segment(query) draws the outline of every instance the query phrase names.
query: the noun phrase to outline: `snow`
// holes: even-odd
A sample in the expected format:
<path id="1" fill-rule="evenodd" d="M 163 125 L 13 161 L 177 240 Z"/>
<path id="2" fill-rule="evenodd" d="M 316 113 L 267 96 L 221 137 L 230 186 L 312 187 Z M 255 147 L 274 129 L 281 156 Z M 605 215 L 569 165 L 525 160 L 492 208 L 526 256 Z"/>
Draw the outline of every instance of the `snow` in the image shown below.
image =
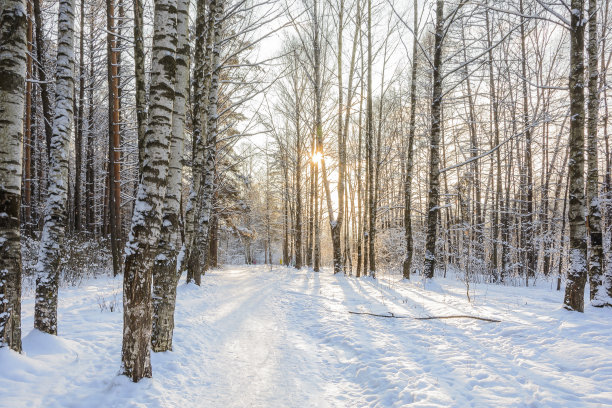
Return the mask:
<path id="1" fill-rule="evenodd" d="M 152 354 L 153 377 L 136 384 L 119 375 L 122 325 L 121 280 L 109 277 L 87 280 L 79 287 L 61 288 L 59 303 L 59 338 L 29 330 L 33 323 L 33 294 L 26 294 L 23 307 L 24 355 L 0 348 L 0 407 L 58 407 L 293 407 L 432 406 L 436 407 L 459 406 L 612 406 L 612 310 L 586 307 L 585 314 L 565 311 L 561 306 L 563 293 L 554 291 L 547 282 L 538 282 L 540 287 L 522 288 L 471 283 L 470 288 L 471 304 L 467 302 L 464 283 L 451 279 L 401 281 L 400 276 L 380 276 L 378 280 L 348 278 L 330 273 L 265 266 L 239 266 L 206 272 L 202 286 L 179 284 L 173 352 Z M 501 324 L 468 319 L 416 320 L 411 317 L 461 315 L 497 318 Z M 350 310 L 410 317 L 399 319 L 350 314 Z"/>

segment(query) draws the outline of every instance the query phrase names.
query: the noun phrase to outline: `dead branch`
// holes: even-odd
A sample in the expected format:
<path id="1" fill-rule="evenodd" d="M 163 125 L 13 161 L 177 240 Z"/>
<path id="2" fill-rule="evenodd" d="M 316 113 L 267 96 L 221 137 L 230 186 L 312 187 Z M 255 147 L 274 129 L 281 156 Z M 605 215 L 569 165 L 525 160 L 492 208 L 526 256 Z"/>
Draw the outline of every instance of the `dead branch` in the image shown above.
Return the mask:
<path id="1" fill-rule="evenodd" d="M 368 315 L 377 317 L 390 318 L 394 318 L 403 319 L 405 318 L 417 320 L 424 320 L 445 319 L 466 318 L 484 321 L 489 322 L 493 322 L 498 323 L 502 321 L 500 320 L 487 318 L 475 316 L 467 315 L 461 315 L 439 316 L 416 317 L 406 316 L 397 316 L 389 311 L 389 314 L 378 314 L 366 312 L 361 312 L 349 311 L 350 314 L 364 315 Z"/>

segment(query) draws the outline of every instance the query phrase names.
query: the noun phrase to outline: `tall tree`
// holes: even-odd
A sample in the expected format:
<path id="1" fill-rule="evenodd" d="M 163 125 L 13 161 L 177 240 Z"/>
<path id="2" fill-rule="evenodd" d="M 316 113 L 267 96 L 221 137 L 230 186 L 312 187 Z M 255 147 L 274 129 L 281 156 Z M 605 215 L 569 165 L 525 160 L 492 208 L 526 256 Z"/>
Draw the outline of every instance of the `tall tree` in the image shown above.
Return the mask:
<path id="1" fill-rule="evenodd" d="M 368 204 L 367 209 L 369 222 L 369 226 L 367 235 L 369 248 L 368 249 L 369 258 L 368 263 L 369 269 L 364 267 L 364 272 L 368 273 L 375 278 L 376 267 L 375 258 L 375 251 L 376 209 L 374 175 L 374 166 L 375 154 L 374 139 L 373 104 L 372 89 L 373 87 L 372 80 L 372 7 L 371 0 L 368 0 L 367 7 L 367 80 L 366 119 L 366 144 L 367 166 L 367 178 L 368 190 L 367 198 Z"/>
<path id="2" fill-rule="evenodd" d="M 21 352 L 21 270 L 20 221 L 22 156 L 23 118 L 27 46 L 26 42 L 27 20 L 26 5 L 24 0 L 3 0 L 0 4 L 0 214 L 0 348 L 7 346 L 16 351 Z"/>
<path id="3" fill-rule="evenodd" d="M 406 165 L 404 185 L 404 198 L 405 202 L 404 215 L 404 222 L 406 246 L 406 254 L 403 263 L 403 279 L 410 279 L 413 252 L 412 223 L 412 178 L 414 163 L 414 141 L 416 130 L 416 84 L 418 69 L 418 61 L 417 56 L 418 48 L 418 1 L 414 0 L 413 23 L 413 31 L 412 29 L 413 38 L 410 96 L 410 112 L 408 142 L 406 157 Z"/>
<path id="4" fill-rule="evenodd" d="M 108 191 L 109 223 L 111 239 L 111 246 L 113 265 L 113 271 L 115 276 L 121 272 L 121 258 L 120 254 L 121 234 L 121 196 L 120 147 L 121 143 L 120 128 L 120 108 L 119 65 L 118 37 L 115 31 L 115 0 L 106 0 L 107 14 L 107 69 L 108 95 L 108 137 Z"/>
<path id="5" fill-rule="evenodd" d="M 439 202 L 440 148 L 441 123 L 442 89 L 442 49 L 444 33 L 444 0 L 437 0 L 436 5 L 436 17 L 433 66 L 433 90 L 431 106 L 431 118 L 429 160 L 429 182 L 427 206 L 425 259 L 424 260 L 424 276 L 429 279 L 433 278 L 436 264 L 436 248 L 439 206 Z"/>
<path id="6" fill-rule="evenodd" d="M 495 280 L 499 279 L 502 275 L 500 269 L 505 270 L 505 259 L 504 246 L 501 244 L 501 253 L 499 256 L 499 250 L 500 246 L 498 241 L 500 228 L 500 213 L 504 214 L 502 184 L 502 171 L 501 150 L 498 148 L 495 155 L 496 168 L 495 172 L 496 176 L 496 186 L 495 199 L 492 223 L 492 265 Z M 496 84 L 494 76 L 494 69 L 491 26 L 488 9 L 485 13 L 487 36 L 488 58 L 489 92 L 491 103 L 491 116 L 493 127 L 493 146 L 499 146 L 500 142 L 499 105 L 496 89 Z M 499 260 L 501 256 L 501 266 Z"/>
<path id="7" fill-rule="evenodd" d="M 37 266 L 36 293 L 34 327 L 46 333 L 57 334 L 57 306 L 60 256 L 60 250 L 65 233 L 68 178 L 70 133 L 73 123 L 74 73 L 74 0 L 60 0 L 58 14 L 57 62 L 55 86 L 55 112 L 51 142 L 51 151 L 48 178 L 48 196 L 45 208 L 44 223 Z"/>
<path id="8" fill-rule="evenodd" d="M 94 36 L 95 6 L 91 5 L 90 9 L 88 43 L 89 41 L 89 57 L 88 90 L 88 109 L 86 149 L 86 186 L 85 190 L 86 212 L 86 219 L 87 231 L 91 234 L 95 234 L 96 230 L 95 221 L 95 174 L 94 151 L 94 142 L 95 138 L 94 129 L 94 111 L 95 107 L 94 98 L 95 76 L 95 65 L 94 54 L 95 50 L 94 43 Z"/>
<path id="9" fill-rule="evenodd" d="M 51 110 L 51 103 L 48 88 L 48 82 L 45 68 L 46 66 L 46 53 L 44 41 L 41 4 L 42 0 L 33 0 L 34 4 L 35 29 L 36 47 L 38 84 L 40 88 L 45 134 L 47 158 L 50 156 L 51 141 L 53 120 Z"/>
<path id="10" fill-rule="evenodd" d="M 612 306 L 612 300 L 608 293 L 603 272 L 604 257 L 603 250 L 602 216 L 599 195 L 598 146 L 598 135 L 599 87 L 598 56 L 599 52 L 598 45 L 598 36 L 597 17 L 598 11 L 597 0 L 589 0 L 588 15 L 589 15 L 588 28 L 589 35 L 587 48 L 588 58 L 588 115 L 587 124 L 588 146 L 587 154 L 588 160 L 586 188 L 588 212 L 587 223 L 587 228 L 590 238 L 590 247 L 588 263 L 588 269 L 590 284 L 590 299 L 595 306 Z"/>
<path id="11" fill-rule="evenodd" d="M 336 220 L 330 217 L 334 269 L 334 273 L 344 272 L 344 267 L 341 246 L 341 234 L 344 218 L 344 208 L 346 161 L 346 145 L 345 134 L 343 128 L 343 113 L 345 109 L 343 105 L 343 93 L 344 95 L 343 82 L 342 60 L 343 44 L 344 8 L 344 0 L 340 0 L 338 15 L 337 62 L 338 88 L 338 132 L 337 136 L 338 140 L 338 182 L 337 186 L 338 208 L 338 214 Z M 351 104 L 348 100 L 346 104 Z M 349 85 L 349 93 L 351 92 Z"/>
<path id="12" fill-rule="evenodd" d="M 35 111 L 33 108 L 33 102 L 34 98 L 32 90 L 33 69 L 33 49 L 32 44 L 33 40 L 32 7 L 32 2 L 27 0 L 27 39 L 26 74 L 25 105 L 24 142 L 23 175 L 23 200 L 24 210 L 23 219 L 26 234 L 32 235 L 32 160 L 33 134 L 35 130 L 32 125 L 32 118 Z"/>
<path id="13" fill-rule="evenodd" d="M 292 75 L 292 82 L 294 97 L 294 116 L 296 136 L 296 153 L 295 176 L 295 187 L 296 195 L 295 200 L 296 204 L 295 217 L 295 248 L 296 252 L 295 265 L 295 269 L 301 269 L 303 263 L 302 246 L 303 246 L 302 239 L 303 230 L 302 223 L 303 216 L 302 211 L 302 163 L 303 145 L 301 129 L 301 116 L 302 98 L 304 91 L 304 87 L 298 85 L 299 63 L 296 49 L 294 50 L 292 57 L 293 70 Z"/>
<path id="14" fill-rule="evenodd" d="M 184 136 L 187 91 L 189 75 L 189 41 L 188 34 L 189 12 L 189 0 L 177 0 L 177 38 L 175 92 L 172 119 L 172 131 L 170 143 L 170 152 L 168 182 L 164 203 L 159 249 L 153 268 L 153 316 L 152 347 L 153 351 L 167 351 L 172 349 L 172 339 L 174 324 L 174 313 L 176 297 L 176 290 L 182 265 L 177 265 L 180 246 L 180 206 L 182 187 L 182 176 Z"/>
<path id="15" fill-rule="evenodd" d="M 172 128 L 176 63 L 175 56 L 177 41 L 176 0 L 156 0 L 153 33 L 152 62 L 148 126 L 143 145 L 144 150 L 142 167 L 132 219 L 131 229 L 125 249 L 125 261 L 123 287 L 123 322 L 122 373 L 135 382 L 152 375 L 149 347 L 151 343 L 152 323 L 151 291 L 152 279 L 152 269 L 162 222 L 162 208 L 167 184 L 169 169 L 169 146 Z"/>
<path id="16" fill-rule="evenodd" d="M 210 64 L 213 42 L 213 29 L 214 25 L 213 14 L 214 1 L 208 2 L 208 13 L 206 17 L 206 4 L 205 0 L 198 0 L 197 5 L 196 32 L 194 59 L 194 81 L 192 118 L 193 126 L 192 167 L 192 180 L 190 186 L 189 204 L 186 212 L 185 233 L 186 237 L 185 252 L 185 257 L 187 261 L 187 282 L 193 282 L 199 285 L 201 281 L 201 270 L 198 264 L 200 255 L 197 251 L 201 250 L 196 245 L 197 234 L 199 233 L 196 223 L 199 219 L 202 177 L 207 141 L 206 132 L 208 95 L 210 84 L 208 73 L 210 69 Z"/>
<path id="17" fill-rule="evenodd" d="M 584 131 L 584 118 L 585 114 L 584 103 L 584 42 L 585 24 L 588 19 L 584 19 L 584 0 L 571 0 L 570 57 L 569 91 L 570 101 L 570 124 L 569 145 L 570 149 L 569 172 L 569 202 L 568 215 L 570 230 L 569 253 L 569 266 L 564 301 L 566 309 L 582 312 L 584 311 L 584 291 L 587 275 L 587 235 L 585 215 L 586 209 L 584 186 L 584 152 L 585 148 Z"/>
<path id="18" fill-rule="evenodd" d="M 223 26 L 224 0 L 212 0 L 209 4 L 209 20 L 207 46 L 207 55 L 205 65 L 208 69 L 205 73 L 207 77 L 204 86 L 207 97 L 207 104 L 200 116 L 201 124 L 206 130 L 201 137 L 202 141 L 206 140 L 205 145 L 201 147 L 205 152 L 205 158 L 202 169 L 203 175 L 196 197 L 197 197 L 196 218 L 197 222 L 192 243 L 189 254 L 188 268 L 198 285 L 206 266 L 209 250 L 209 230 L 215 184 L 215 172 L 217 156 L 218 111 L 219 81 L 221 59 L 220 54 L 221 37 Z"/>
<path id="19" fill-rule="evenodd" d="M 138 146 L 138 153 L 139 163 L 143 163 L 144 151 L 144 139 L 147 125 L 146 104 L 145 58 L 144 43 L 143 5 L 141 0 L 133 0 L 134 26 L 133 30 L 134 36 L 134 58 L 135 80 L 135 98 L 137 122 Z M 142 171 L 141 166 L 138 171 Z"/>
<path id="20" fill-rule="evenodd" d="M 523 122 L 525 138 L 525 145 L 524 168 L 522 176 L 524 183 L 522 187 L 522 191 L 525 196 L 523 203 L 521 230 L 522 235 L 521 240 L 525 257 L 525 277 L 526 285 L 528 285 L 529 277 L 535 275 L 536 258 L 535 250 L 533 244 L 534 224 L 533 219 L 533 176 L 532 153 L 532 133 L 530 121 L 528 98 L 529 94 L 527 84 L 527 59 L 526 42 L 524 8 L 523 0 L 519 0 L 519 11 L 521 15 L 520 33 L 521 35 L 521 61 Z"/>
<path id="21" fill-rule="evenodd" d="M 79 40 L 79 92 L 77 118 L 77 128 L 75 134 L 75 179 L 73 212 L 74 226 L 76 232 L 80 231 L 82 222 L 81 211 L 82 205 L 81 201 L 82 159 L 82 152 L 85 104 L 85 68 L 84 53 L 85 13 L 84 0 L 81 0 L 80 5 L 79 27 L 80 31 Z"/>

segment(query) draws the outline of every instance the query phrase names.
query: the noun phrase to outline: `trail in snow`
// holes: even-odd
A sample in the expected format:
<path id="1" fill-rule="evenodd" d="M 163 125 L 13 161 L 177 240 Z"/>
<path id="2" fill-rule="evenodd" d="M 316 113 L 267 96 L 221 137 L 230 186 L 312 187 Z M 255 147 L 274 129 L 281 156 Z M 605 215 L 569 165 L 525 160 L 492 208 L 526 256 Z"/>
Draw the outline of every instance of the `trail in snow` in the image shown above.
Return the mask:
<path id="1" fill-rule="evenodd" d="M 32 330 L 24 339 L 24 355 L 0 349 L 0 407 L 274 407 L 451 406 L 612 406 L 612 311 L 588 308 L 585 314 L 565 312 L 561 307 L 561 294 L 545 288 L 516 288 L 477 284 L 474 304 L 466 302 L 464 285 L 449 278 L 425 290 L 420 282 L 402 282 L 393 277 L 376 280 L 347 278 L 324 273 L 258 266 L 225 268 L 205 275 L 202 287 L 179 285 L 173 352 L 152 354 L 154 377 L 134 384 L 118 374 L 121 345 L 121 310 L 109 312 L 108 305 L 121 302 L 121 280 L 110 278 L 91 280 L 79 287 L 60 290 L 58 339 Z M 464 314 L 498 318 L 501 324 L 463 319 L 439 320 L 388 319 L 347 313 L 354 311 L 419 317 Z M 24 301 L 24 330 L 32 326 L 33 300 L 29 295 Z"/>

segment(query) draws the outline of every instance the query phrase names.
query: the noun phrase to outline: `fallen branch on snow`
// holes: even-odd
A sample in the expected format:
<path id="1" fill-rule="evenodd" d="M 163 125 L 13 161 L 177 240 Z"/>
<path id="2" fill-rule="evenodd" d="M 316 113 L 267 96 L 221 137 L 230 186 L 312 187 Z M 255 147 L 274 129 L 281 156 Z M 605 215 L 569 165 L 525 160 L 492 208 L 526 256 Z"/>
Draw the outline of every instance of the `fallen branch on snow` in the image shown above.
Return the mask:
<path id="1" fill-rule="evenodd" d="M 468 315 L 461 315 L 439 316 L 418 317 L 404 316 L 397 316 L 390 312 L 387 315 L 370 313 L 368 312 L 361 312 L 349 311 L 350 314 L 364 315 L 368 315 L 377 317 L 390 318 L 406 319 L 423 320 L 446 319 L 465 318 L 498 323 L 502 321 L 500 320 Z"/>

